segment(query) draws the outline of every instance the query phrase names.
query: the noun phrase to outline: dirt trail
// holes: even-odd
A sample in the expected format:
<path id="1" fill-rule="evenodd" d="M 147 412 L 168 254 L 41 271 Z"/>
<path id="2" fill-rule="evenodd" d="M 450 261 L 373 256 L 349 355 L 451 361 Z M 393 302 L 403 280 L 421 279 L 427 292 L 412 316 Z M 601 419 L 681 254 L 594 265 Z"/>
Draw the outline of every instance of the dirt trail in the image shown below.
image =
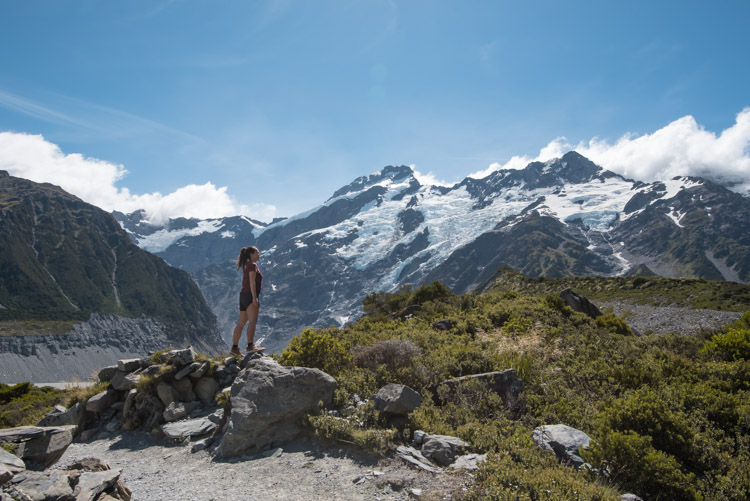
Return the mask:
<path id="1" fill-rule="evenodd" d="M 450 499 L 453 492 L 471 481 L 471 475 L 465 472 L 436 475 L 410 468 L 399 460 L 379 458 L 344 449 L 334 445 L 325 445 L 306 439 L 300 439 L 286 445 L 278 457 L 242 457 L 226 461 L 215 461 L 206 450 L 191 454 L 189 445 L 172 445 L 159 438 L 135 432 L 111 438 L 72 444 L 58 463 L 61 467 L 83 457 L 92 456 L 103 459 L 114 469 L 121 469 L 124 481 L 133 492 L 133 501 L 147 501 L 157 499 L 162 501 L 209 500 L 220 501 L 259 500 L 403 500 L 415 498 L 414 488 L 422 491 L 421 499 Z"/>

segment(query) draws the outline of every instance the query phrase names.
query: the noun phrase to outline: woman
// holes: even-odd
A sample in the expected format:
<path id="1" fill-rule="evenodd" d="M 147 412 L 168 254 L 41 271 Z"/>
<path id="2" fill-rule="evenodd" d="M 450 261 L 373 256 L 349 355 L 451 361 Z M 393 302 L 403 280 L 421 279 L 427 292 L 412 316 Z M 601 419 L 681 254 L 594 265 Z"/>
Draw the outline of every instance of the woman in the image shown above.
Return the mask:
<path id="1" fill-rule="evenodd" d="M 241 355 L 238 345 L 243 328 L 247 322 L 247 338 L 248 342 L 247 351 L 263 349 L 254 344 L 254 339 L 259 310 L 259 297 L 262 285 L 262 274 L 256 264 L 260 257 L 259 250 L 252 245 L 241 249 L 237 262 L 237 268 L 242 270 L 242 288 L 240 294 L 240 310 L 238 322 L 234 328 L 231 355 Z"/>

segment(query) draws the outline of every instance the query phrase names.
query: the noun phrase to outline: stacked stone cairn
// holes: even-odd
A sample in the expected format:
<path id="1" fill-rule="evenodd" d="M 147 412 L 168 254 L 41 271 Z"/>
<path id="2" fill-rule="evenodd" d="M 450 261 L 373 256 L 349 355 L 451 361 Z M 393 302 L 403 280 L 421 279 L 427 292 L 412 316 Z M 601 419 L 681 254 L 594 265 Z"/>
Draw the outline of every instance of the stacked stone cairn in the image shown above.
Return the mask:
<path id="1" fill-rule="evenodd" d="M 240 370 L 240 362 L 234 357 L 227 357 L 220 363 L 196 360 L 196 352 L 191 347 L 159 353 L 143 359 L 130 359 L 118 361 L 117 365 L 101 369 L 98 374 L 98 380 L 111 383 L 106 390 L 90 398 L 86 404 L 87 419 L 80 437 L 81 441 L 104 437 L 122 429 L 128 431 L 140 429 L 151 431 L 159 431 L 169 438 L 176 440 L 209 438 L 223 421 L 224 410 L 216 401 L 217 392 L 224 387 L 227 392 Z M 208 444 L 204 442 L 197 449 L 204 448 Z"/>

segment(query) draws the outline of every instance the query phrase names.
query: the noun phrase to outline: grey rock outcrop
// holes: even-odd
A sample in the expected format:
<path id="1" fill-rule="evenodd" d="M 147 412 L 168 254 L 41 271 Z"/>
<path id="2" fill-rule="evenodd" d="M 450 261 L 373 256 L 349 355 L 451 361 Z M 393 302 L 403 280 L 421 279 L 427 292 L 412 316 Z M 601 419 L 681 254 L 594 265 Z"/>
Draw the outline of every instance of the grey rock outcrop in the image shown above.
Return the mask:
<path id="1" fill-rule="evenodd" d="M 337 383 L 331 376 L 317 369 L 282 366 L 269 357 L 263 357 L 249 362 L 247 367 L 235 379 L 230 391 L 231 412 L 228 418 L 225 432 L 216 452 L 222 457 L 229 457 L 265 449 L 292 439 L 301 431 L 298 424 L 299 419 L 306 413 L 316 409 L 319 402 L 326 404 L 331 402 Z"/>
<path id="2" fill-rule="evenodd" d="M 194 384 L 194 391 L 197 398 L 204 403 L 212 402 L 219 389 L 219 385 L 215 379 L 208 377 L 202 377 Z"/>
<path id="3" fill-rule="evenodd" d="M 38 426 L 58 426 L 71 425 L 80 426 L 84 416 L 85 406 L 79 402 L 76 402 L 70 409 L 60 408 L 62 406 L 56 406 L 54 410 L 47 414 L 38 424 Z"/>
<path id="4" fill-rule="evenodd" d="M 560 296 L 571 309 L 578 312 L 582 312 L 592 318 L 596 318 L 602 315 L 602 313 L 596 306 L 583 296 L 576 293 L 569 288 L 567 288 L 560 292 Z"/>
<path id="5" fill-rule="evenodd" d="M 373 398 L 375 410 L 387 414 L 397 416 L 404 416 L 421 405 L 421 395 L 407 386 L 399 384 L 391 383 L 380 389 Z"/>
<path id="6" fill-rule="evenodd" d="M 97 458 L 85 458 L 63 469 L 47 470 L 38 472 L 34 471 L 23 471 L 15 474 L 10 482 L 4 488 L 8 497 L 0 493 L 2 499 L 58 501 L 97 501 L 112 500 L 129 501 L 131 497 L 131 492 L 121 479 L 121 470 L 111 470 L 107 464 Z"/>
<path id="7" fill-rule="evenodd" d="M 537 446 L 543 449 L 554 452 L 560 461 L 573 466 L 577 469 L 586 464 L 579 454 L 579 449 L 588 447 L 590 442 L 590 437 L 583 432 L 574 428 L 560 424 L 548 425 L 537 427 L 532 433 L 532 439 Z"/>
<path id="8" fill-rule="evenodd" d="M 441 435 L 428 435 L 423 441 L 421 449 L 422 454 L 436 463 L 441 466 L 447 466 L 454 462 L 461 452 L 467 449 L 469 444 L 462 440 L 456 437 Z"/>
<path id="9" fill-rule="evenodd" d="M 26 469 L 25 463 L 18 457 L 0 448 L 0 485 L 11 478 L 16 474 L 21 472 Z"/>
<path id="10" fill-rule="evenodd" d="M 44 427 L 38 427 L 25 426 L 0 430 L 0 441 L 14 442 L 19 444 L 16 455 L 22 459 L 28 468 L 32 466 L 45 468 L 57 462 L 73 440 L 73 432 L 76 426 Z"/>
<path id="11" fill-rule="evenodd" d="M 113 402 L 113 399 L 110 392 L 105 390 L 93 396 L 87 401 L 86 406 L 86 410 L 90 412 L 96 412 L 94 413 L 102 412 L 110 407 Z"/>
<path id="12" fill-rule="evenodd" d="M 423 470 L 433 473 L 442 473 L 442 469 L 435 465 L 418 450 L 412 447 L 406 446 L 399 446 L 396 451 L 396 455 L 405 461 Z"/>
<path id="13" fill-rule="evenodd" d="M 491 390 L 500 395 L 504 402 L 506 409 L 517 411 L 524 409 L 524 404 L 521 398 L 521 394 L 523 390 L 523 383 L 517 376 L 514 369 L 507 369 L 505 370 L 471 375 L 454 378 L 441 382 L 437 386 L 447 387 L 449 392 L 453 392 L 460 384 L 473 380 L 478 380 L 486 383 Z"/>

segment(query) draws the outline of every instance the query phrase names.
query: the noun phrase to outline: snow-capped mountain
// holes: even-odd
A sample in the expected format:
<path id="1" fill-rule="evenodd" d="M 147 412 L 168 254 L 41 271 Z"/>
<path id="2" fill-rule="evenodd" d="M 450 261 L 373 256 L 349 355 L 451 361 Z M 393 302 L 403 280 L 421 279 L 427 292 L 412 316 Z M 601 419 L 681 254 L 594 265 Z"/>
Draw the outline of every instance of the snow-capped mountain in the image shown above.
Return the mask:
<path id="1" fill-rule="evenodd" d="M 488 279 L 499 266 L 508 265 L 529 276 L 653 274 L 750 282 L 750 199 L 700 178 L 681 178 L 650 184 L 629 180 L 603 169 L 573 151 L 558 160 L 531 163 L 524 170 L 499 170 L 482 179 L 468 178 L 451 187 L 420 185 L 410 167 L 387 167 L 371 176 L 361 177 L 337 191 L 323 204 L 305 213 L 267 225 L 244 217 L 203 220 L 173 220 L 162 228 L 146 224 L 140 213 L 115 215 L 137 244 L 192 274 L 218 318 L 223 337 L 227 340 L 236 319 L 239 276 L 233 265 L 241 246 L 256 245 L 262 250 L 261 268 L 265 276 L 259 331 L 269 349 L 279 352 L 304 326 L 342 325 L 359 314 L 362 298 L 368 293 L 440 280 L 457 293 L 475 289 Z"/>

